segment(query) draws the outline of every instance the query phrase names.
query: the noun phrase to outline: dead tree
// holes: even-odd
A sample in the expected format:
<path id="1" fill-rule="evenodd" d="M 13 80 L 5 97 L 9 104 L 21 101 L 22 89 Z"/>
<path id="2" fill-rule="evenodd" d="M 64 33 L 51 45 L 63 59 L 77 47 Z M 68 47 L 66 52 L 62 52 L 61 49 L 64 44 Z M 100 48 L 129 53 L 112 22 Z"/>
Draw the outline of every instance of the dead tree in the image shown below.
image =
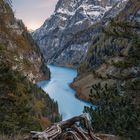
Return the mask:
<path id="1" fill-rule="evenodd" d="M 96 134 L 93 133 L 92 125 L 91 127 L 91 122 L 90 118 L 88 114 L 82 114 L 82 115 L 74 117 L 68 120 L 57 123 L 48 128 L 44 131 L 42 132 L 38 132 L 32 131 L 31 134 L 30 138 L 27 139 L 29 140 L 102 140 L 98 137 L 94 135 Z"/>

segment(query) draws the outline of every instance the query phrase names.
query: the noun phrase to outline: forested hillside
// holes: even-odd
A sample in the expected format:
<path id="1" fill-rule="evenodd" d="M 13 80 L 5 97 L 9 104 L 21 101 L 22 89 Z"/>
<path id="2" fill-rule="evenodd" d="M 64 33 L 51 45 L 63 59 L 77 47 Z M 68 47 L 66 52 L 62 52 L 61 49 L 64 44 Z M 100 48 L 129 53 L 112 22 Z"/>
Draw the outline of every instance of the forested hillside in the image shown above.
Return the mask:
<path id="1" fill-rule="evenodd" d="M 94 110 L 91 108 L 85 108 L 85 112 L 89 113 L 91 115 L 92 119 L 93 128 L 95 132 L 108 133 L 122 136 L 127 139 L 139 140 L 140 136 L 140 129 L 139 131 L 140 123 L 140 62 L 140 26 L 140 1 L 136 0 L 132 1 L 130 0 L 125 7 L 118 16 L 111 20 L 106 27 L 102 28 L 102 32 L 95 37 L 92 45 L 89 50 L 85 61 L 80 65 L 79 70 L 79 74 L 77 78 L 72 85 L 77 91 L 77 97 L 90 101 L 98 107 Z"/>
<path id="2" fill-rule="evenodd" d="M 139 5 L 139 1 L 129 1 L 126 6 L 117 17 L 111 20 L 110 21 L 105 27 L 102 27 L 102 32 L 93 37 L 93 44 L 90 48 L 87 54 L 86 58 L 81 64 L 78 70 L 79 74 L 73 85 L 77 88 L 79 95 L 80 96 L 88 100 L 88 93 L 90 93 L 90 87 L 95 84 L 100 82 L 104 85 L 106 83 L 113 85 L 118 79 L 122 80 L 127 79 L 127 75 L 129 77 L 137 72 L 136 75 L 138 74 L 139 76 L 139 66 L 135 66 L 135 62 L 130 62 L 128 58 L 128 57 L 134 59 L 132 55 L 131 56 L 132 51 L 134 48 L 133 43 L 136 38 L 135 39 L 135 35 L 139 37 L 139 21 L 139 9 L 140 9 Z M 127 64 L 125 64 L 124 60 L 126 60 L 133 65 L 130 66 Z M 124 63 L 124 67 L 120 69 L 117 65 L 122 64 Z"/>
<path id="3" fill-rule="evenodd" d="M 13 12 L 11 8 L 8 3 L 3 0 L 0 0 L 0 134 L 13 135 L 20 133 L 27 133 L 31 130 L 40 130 L 54 122 L 58 121 L 60 119 L 58 111 L 58 107 L 57 103 L 53 101 L 50 97 L 35 84 L 38 80 L 48 79 L 50 74 L 49 69 L 45 66 L 43 58 L 36 44 L 28 32 L 22 21 L 15 19 Z"/>

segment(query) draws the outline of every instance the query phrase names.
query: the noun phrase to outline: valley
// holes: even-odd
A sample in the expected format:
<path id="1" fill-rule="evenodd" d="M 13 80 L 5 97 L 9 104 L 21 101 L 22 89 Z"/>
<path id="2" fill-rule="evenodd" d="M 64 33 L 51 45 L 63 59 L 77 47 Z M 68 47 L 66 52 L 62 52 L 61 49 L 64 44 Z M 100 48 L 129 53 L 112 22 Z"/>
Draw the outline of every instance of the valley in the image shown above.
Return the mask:
<path id="1" fill-rule="evenodd" d="M 25 140 L 116 140 L 140 140 L 140 0 L 58 0 L 54 11 L 50 17 L 46 19 L 42 26 L 34 31 L 29 33 L 28 28 L 24 25 L 23 21 L 16 18 L 12 9 L 12 0 L 0 0 L 0 139 L 3 135 L 9 140 L 15 140 L 18 134 Z M 31 6 L 41 9 L 45 6 L 39 1 Z M 28 15 L 27 10 L 21 14 L 25 13 Z M 50 0 L 45 2 L 50 4 Z M 42 15 L 46 14 L 42 10 Z M 23 138 L 25 134 L 27 137 Z"/>

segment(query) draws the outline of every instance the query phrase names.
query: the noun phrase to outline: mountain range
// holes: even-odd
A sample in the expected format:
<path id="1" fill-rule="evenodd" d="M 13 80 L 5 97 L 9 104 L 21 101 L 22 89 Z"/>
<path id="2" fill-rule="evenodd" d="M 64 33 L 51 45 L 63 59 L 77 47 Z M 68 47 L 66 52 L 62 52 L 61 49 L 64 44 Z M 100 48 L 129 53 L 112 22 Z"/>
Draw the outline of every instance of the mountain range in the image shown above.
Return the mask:
<path id="1" fill-rule="evenodd" d="M 52 63 L 58 65 L 64 66 L 77 67 L 85 58 L 88 50 L 91 45 L 92 45 L 94 36 L 101 31 L 102 26 L 106 25 L 110 19 L 111 18 L 116 16 L 124 7 L 127 2 L 127 0 L 59 0 L 57 4 L 54 12 L 49 19 L 47 19 L 41 27 L 32 33 L 32 36 L 39 46 L 41 51 L 42 52 L 46 62 L 48 63 Z"/>

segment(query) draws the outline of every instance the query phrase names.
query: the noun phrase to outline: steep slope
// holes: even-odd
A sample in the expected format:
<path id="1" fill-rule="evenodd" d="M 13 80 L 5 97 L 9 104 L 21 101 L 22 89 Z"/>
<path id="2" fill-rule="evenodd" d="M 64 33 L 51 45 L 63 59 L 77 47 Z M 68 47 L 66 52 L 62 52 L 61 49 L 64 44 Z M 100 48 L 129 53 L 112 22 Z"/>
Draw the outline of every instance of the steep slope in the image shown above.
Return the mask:
<path id="1" fill-rule="evenodd" d="M 21 20 L 19 20 L 15 19 L 13 14 L 10 8 L 8 10 L 5 8 L 8 8 L 8 4 L 7 3 L 7 7 L 3 7 L 2 3 L 0 9 L 0 25 L 1 29 L 0 36 L 0 42 L 2 47 L 4 45 L 7 52 L 9 51 L 13 52 L 13 55 L 6 55 L 10 58 L 8 58 L 14 70 L 22 71 L 23 72 L 25 76 L 27 76 L 30 81 L 34 81 L 35 82 L 42 79 L 48 79 L 49 77 L 49 71 L 47 67 L 45 68 L 43 57 L 40 55 L 42 55 L 39 50 L 29 33 L 24 25 Z M 44 68 L 44 73 L 45 71 L 46 68 L 46 75 L 43 73 L 42 68 Z"/>
<path id="2" fill-rule="evenodd" d="M 97 35 L 94 41 L 87 54 L 85 61 L 80 65 L 79 70 L 79 74 L 72 85 L 77 91 L 77 96 L 85 100 L 90 101 L 94 105 L 98 106 L 94 109 L 87 107 L 85 108 L 85 112 L 90 114 L 92 121 L 92 125 L 95 132 L 106 133 L 122 136 L 122 140 L 127 139 L 134 140 L 138 140 L 140 137 L 140 88 L 140 0 L 129 0 L 126 6 L 118 16 L 110 21 L 103 29 L 101 33 Z"/>
<path id="3" fill-rule="evenodd" d="M 22 21 L 15 19 L 12 9 L 9 5 L 9 1 L 0 0 L 0 127 L 0 134 L 7 134 L 12 135 L 19 133 L 26 133 L 32 130 L 40 130 L 46 125 L 48 126 L 50 123 L 59 120 L 58 105 L 44 92 L 34 84 L 36 81 L 49 78 L 49 72 L 48 68 L 44 65 L 44 61 L 39 50 L 27 30 Z"/>
<path id="4" fill-rule="evenodd" d="M 87 54 L 87 56 L 84 62 L 80 65 L 79 70 L 79 75 L 75 81 L 72 85 L 73 87 L 77 89 L 78 97 L 82 98 L 83 99 L 89 100 L 90 88 L 91 90 L 92 85 L 97 85 L 95 84 L 101 83 L 102 86 L 106 84 L 106 83 L 111 87 L 115 85 L 123 86 L 124 88 L 128 89 L 128 93 L 133 93 L 134 98 L 135 97 L 139 97 L 139 76 L 140 69 L 138 61 L 139 59 L 139 49 L 137 48 L 139 46 L 138 41 L 139 43 L 140 23 L 140 3 L 138 0 L 132 1 L 130 0 L 120 14 L 105 27 L 101 33 L 97 35 L 93 42 L 93 44 L 90 48 Z M 135 82 L 137 83 L 137 87 L 133 87 L 136 90 L 131 90 L 132 86 Z M 136 46 L 137 43 L 137 47 Z"/>
<path id="5" fill-rule="evenodd" d="M 83 61 L 85 57 L 89 47 L 92 43 L 92 39 L 94 35 L 95 34 L 100 31 L 100 26 L 95 28 L 91 25 L 99 23 L 102 19 L 104 19 L 102 23 L 100 24 L 102 25 L 106 23 L 110 17 L 113 17 L 118 14 L 121 9 L 123 9 L 124 5 L 126 4 L 127 0 L 73 0 L 59 0 L 56 7 L 54 14 L 47 20 L 45 21 L 43 25 L 32 34 L 33 38 L 35 39 L 44 55 L 46 62 L 53 63 L 53 64 L 71 66 L 76 67 Z M 88 32 L 83 32 L 88 29 Z"/>

